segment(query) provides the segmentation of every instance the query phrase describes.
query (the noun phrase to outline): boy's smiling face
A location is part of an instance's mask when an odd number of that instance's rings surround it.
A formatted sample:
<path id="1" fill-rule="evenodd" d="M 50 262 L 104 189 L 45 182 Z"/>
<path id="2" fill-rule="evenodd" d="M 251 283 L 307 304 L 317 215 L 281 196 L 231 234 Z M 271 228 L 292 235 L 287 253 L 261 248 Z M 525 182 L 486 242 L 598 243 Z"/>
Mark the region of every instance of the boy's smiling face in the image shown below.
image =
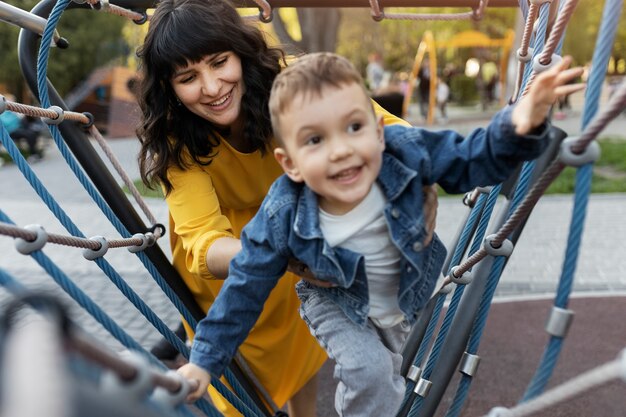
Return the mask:
<path id="1" fill-rule="evenodd" d="M 324 87 L 320 95 L 308 92 L 295 97 L 290 105 L 280 117 L 280 130 L 284 147 L 275 149 L 275 156 L 288 176 L 296 182 L 304 182 L 317 194 L 320 207 L 328 213 L 337 215 L 346 213 L 355 207 L 366 197 L 378 175 L 382 164 L 382 153 L 384 149 L 383 126 L 382 118 L 377 118 L 373 111 L 371 101 L 361 86 L 355 82 L 338 87 L 330 86 Z"/>

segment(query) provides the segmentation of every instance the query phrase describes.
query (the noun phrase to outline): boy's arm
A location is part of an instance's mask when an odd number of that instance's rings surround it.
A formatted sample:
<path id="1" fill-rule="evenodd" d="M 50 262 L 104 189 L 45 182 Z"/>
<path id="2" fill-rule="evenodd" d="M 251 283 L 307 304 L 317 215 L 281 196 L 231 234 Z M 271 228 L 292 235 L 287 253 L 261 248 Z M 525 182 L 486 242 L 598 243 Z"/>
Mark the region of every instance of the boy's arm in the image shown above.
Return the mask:
<path id="1" fill-rule="evenodd" d="M 577 84 L 568 84 L 568 82 L 577 78 L 583 74 L 583 67 L 568 68 L 572 60 L 570 56 L 566 56 L 560 63 L 545 71 L 537 76 L 529 88 L 528 93 L 521 98 L 512 115 L 512 121 L 515 127 L 515 133 L 519 135 L 525 135 L 544 122 L 551 107 L 560 96 L 565 96 L 584 89 L 585 85 L 581 83 Z"/>
<path id="2" fill-rule="evenodd" d="M 217 377 L 221 376 L 240 345 L 256 322 L 271 291 L 286 270 L 288 257 L 276 247 L 274 239 L 277 232 L 275 226 L 261 208 L 257 214 L 244 229 L 241 237 L 242 249 L 233 259 L 230 265 L 229 275 L 205 318 L 198 323 L 190 357 L 190 363 L 180 368 L 177 372 L 189 379 L 198 381 L 199 385 L 188 397 L 188 401 L 195 401 L 205 393 L 210 381 L 210 375 Z"/>
<path id="3" fill-rule="evenodd" d="M 584 88 L 583 84 L 565 84 L 581 74 L 582 68 L 565 69 L 571 64 L 571 58 L 565 57 L 561 63 L 537 76 L 526 94 L 516 106 L 506 108 L 496 114 L 486 129 L 477 129 L 465 138 L 452 131 L 436 132 L 424 132 L 423 136 L 430 155 L 431 164 L 424 169 L 429 182 L 438 182 L 446 191 L 454 193 L 465 192 L 474 187 L 495 184 L 503 181 L 512 173 L 519 162 L 536 158 L 546 148 L 548 132 L 546 118 L 551 106 L 560 95 L 574 92 Z"/>

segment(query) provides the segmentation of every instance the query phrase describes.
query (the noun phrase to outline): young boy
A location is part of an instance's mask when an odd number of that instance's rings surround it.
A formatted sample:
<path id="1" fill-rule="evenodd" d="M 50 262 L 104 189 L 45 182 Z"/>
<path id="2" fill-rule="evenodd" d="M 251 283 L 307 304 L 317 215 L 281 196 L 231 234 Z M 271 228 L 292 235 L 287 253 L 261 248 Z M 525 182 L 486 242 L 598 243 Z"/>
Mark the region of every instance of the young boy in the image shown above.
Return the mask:
<path id="1" fill-rule="evenodd" d="M 182 375 L 200 383 L 187 399 L 195 400 L 205 393 L 211 375 L 219 377 L 256 321 L 269 294 L 293 257 L 306 264 L 317 279 L 334 284 L 326 289 L 301 281 L 296 288 L 302 302 L 300 313 L 331 358 L 336 361 L 335 375 L 339 380 L 335 403 L 339 416 L 394 416 L 403 398 L 405 382 L 399 373 L 401 359 L 399 352 L 407 332 L 435 288 L 445 256 L 445 249 L 436 235 L 430 244 L 424 245 L 422 185 L 438 182 L 447 192 L 460 193 L 477 187 L 499 183 L 511 174 L 519 162 L 537 157 L 547 144 L 546 112 L 559 94 L 581 86 L 562 87 L 565 82 L 579 73 L 578 69 L 566 70 L 569 60 L 537 77 L 528 95 L 518 105 L 499 112 L 486 129 L 476 130 L 465 139 L 453 131 L 434 132 L 402 126 L 383 127 L 382 120 L 376 117 L 360 76 L 348 60 L 328 52 L 306 55 L 280 73 L 273 84 L 269 106 L 277 145 L 274 154 L 286 173 L 274 183 L 256 216 L 242 231 L 242 250 L 231 262 L 228 278 L 206 318 L 198 324 L 189 363 L 178 370 Z"/>

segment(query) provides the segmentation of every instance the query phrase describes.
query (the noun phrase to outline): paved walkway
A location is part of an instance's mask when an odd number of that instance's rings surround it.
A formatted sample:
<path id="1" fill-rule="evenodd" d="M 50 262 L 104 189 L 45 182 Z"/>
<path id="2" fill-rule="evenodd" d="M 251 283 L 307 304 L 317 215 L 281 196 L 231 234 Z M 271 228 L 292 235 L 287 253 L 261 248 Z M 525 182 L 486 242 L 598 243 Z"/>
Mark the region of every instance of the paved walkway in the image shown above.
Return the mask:
<path id="1" fill-rule="evenodd" d="M 554 293 L 561 268 L 572 204 L 572 196 L 548 196 L 542 198 L 531 217 L 504 274 L 497 294 L 499 298 Z M 592 195 L 590 203 L 574 289 L 577 294 L 626 292 L 626 277 L 618 271 L 626 271 L 626 263 L 624 237 L 626 233 L 626 194 Z M 95 264 L 84 259 L 79 249 L 50 244 L 43 250 L 52 260 L 134 338 L 147 348 L 160 337 L 117 290 Z M 32 168 L 85 236 L 102 235 L 115 238 L 117 234 L 80 186 L 52 143 L 47 150 L 45 159 Z M 18 225 L 23 226 L 32 223 L 42 224 L 49 232 L 66 234 L 64 229 L 34 193 L 15 165 L 6 165 L 0 168 L 0 208 Z M 169 326 L 178 322 L 178 315 L 137 259 L 124 249 L 109 250 L 106 258 L 138 293 Z M 0 236 L 0 267 L 29 287 L 59 293 L 58 288 L 33 260 L 17 253 L 10 238 Z M 452 239 L 466 210 L 459 198 L 440 198 L 437 231 L 446 243 Z M 135 160 L 138 147 L 136 139 L 110 140 L 111 146 L 131 177 L 138 178 Z M 98 324 L 75 305 L 72 309 L 75 320 L 94 336 L 113 349 L 122 348 Z M 158 221 L 167 224 L 167 210 L 163 201 L 148 198 L 148 203 Z M 576 109 L 570 118 L 556 123 L 572 134 L 577 133 L 580 125 L 576 116 L 580 114 Z M 626 118 L 619 118 L 605 133 L 624 136 L 626 129 Z M 323 397 L 321 415 L 332 416 L 331 392 L 327 389 Z M 469 128 L 469 120 L 446 126 L 463 131 Z M 0 288 L 0 307 L 9 298 L 4 289 Z M 169 255 L 167 238 L 160 242 L 165 253 Z M 517 322 L 519 317 L 509 318 Z"/>

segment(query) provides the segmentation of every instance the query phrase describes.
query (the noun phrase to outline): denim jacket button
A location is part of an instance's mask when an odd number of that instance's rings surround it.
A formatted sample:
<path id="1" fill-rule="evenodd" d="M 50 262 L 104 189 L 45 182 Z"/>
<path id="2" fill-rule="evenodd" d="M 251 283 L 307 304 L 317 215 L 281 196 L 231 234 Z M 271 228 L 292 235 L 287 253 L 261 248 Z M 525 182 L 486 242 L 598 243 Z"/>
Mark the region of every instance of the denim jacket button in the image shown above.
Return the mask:
<path id="1" fill-rule="evenodd" d="M 412 246 L 413 251 L 418 252 L 422 250 L 423 249 L 423 245 L 420 241 L 416 241 Z"/>
<path id="2" fill-rule="evenodd" d="M 399 209 L 395 208 L 394 207 L 391 211 L 391 215 L 394 219 L 398 219 L 400 217 L 400 213 Z"/>
<path id="3" fill-rule="evenodd" d="M 411 265 L 407 265 L 406 268 L 406 272 L 408 273 L 412 272 L 413 269 Z"/>

